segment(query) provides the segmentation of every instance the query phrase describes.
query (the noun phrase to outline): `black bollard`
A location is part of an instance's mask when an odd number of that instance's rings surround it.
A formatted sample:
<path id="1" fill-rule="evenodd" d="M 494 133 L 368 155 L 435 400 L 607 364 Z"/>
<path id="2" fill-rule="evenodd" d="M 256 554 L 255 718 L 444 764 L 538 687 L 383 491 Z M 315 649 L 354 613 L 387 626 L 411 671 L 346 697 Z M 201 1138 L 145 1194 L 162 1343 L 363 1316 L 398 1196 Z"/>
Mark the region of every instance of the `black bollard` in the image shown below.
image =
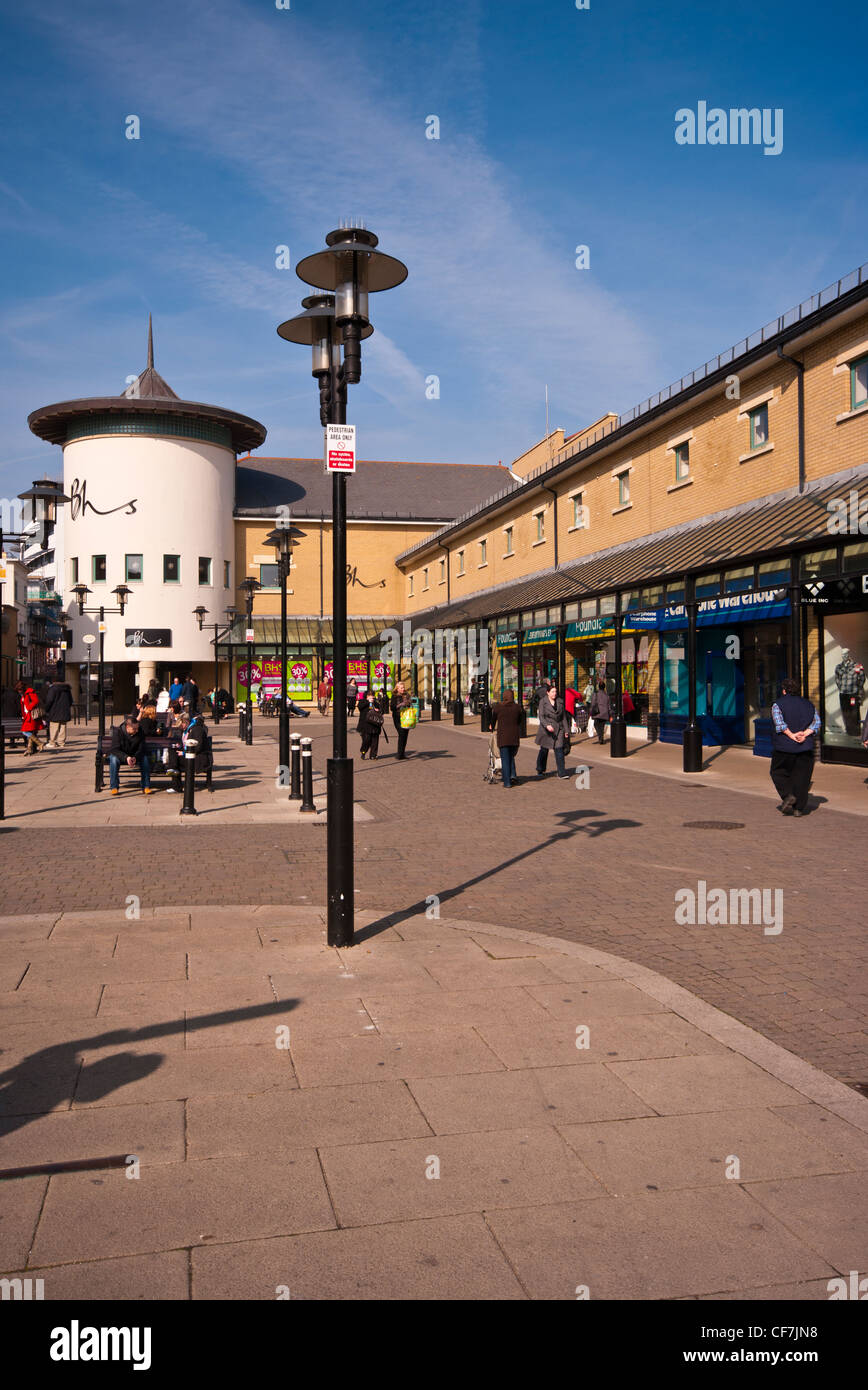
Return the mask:
<path id="1" fill-rule="evenodd" d="M 302 750 L 302 775 L 303 795 L 302 804 L 299 808 L 301 812 L 315 813 L 316 809 L 313 798 L 312 757 L 311 737 L 301 738 Z"/>
<path id="2" fill-rule="evenodd" d="M 431 712 L 430 717 L 433 723 L 441 721 L 441 700 L 439 696 L 435 696 L 431 702 Z"/>
<path id="3" fill-rule="evenodd" d="M 197 741 L 188 739 L 184 752 L 185 764 L 184 799 L 179 815 L 197 815 L 198 813 L 195 809 L 195 758 L 198 745 Z"/>
<path id="4" fill-rule="evenodd" d="M 454 726 L 463 726 L 464 722 L 464 706 L 463 701 L 460 697 L 455 699 L 452 710 Z"/>
<path id="5" fill-rule="evenodd" d="M 301 776 L 301 736 L 297 733 L 292 733 L 290 737 L 291 750 L 290 754 L 291 770 L 289 799 L 295 801 L 301 801 L 301 790 L 300 786 Z"/>
<path id="6" fill-rule="evenodd" d="M 239 705 L 239 729 L 238 736 L 240 741 L 245 741 L 245 732 L 246 710 L 244 705 Z"/>

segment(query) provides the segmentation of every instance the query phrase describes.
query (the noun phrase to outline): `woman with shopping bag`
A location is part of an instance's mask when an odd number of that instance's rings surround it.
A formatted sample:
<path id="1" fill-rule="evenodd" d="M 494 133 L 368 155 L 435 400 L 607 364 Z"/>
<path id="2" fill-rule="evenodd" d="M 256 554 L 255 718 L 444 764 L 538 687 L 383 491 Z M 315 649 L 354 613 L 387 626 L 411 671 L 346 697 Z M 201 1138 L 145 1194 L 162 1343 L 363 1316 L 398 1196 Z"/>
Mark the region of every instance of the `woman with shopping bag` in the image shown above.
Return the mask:
<path id="1" fill-rule="evenodd" d="M 398 681 L 394 689 L 390 704 L 394 725 L 398 735 L 397 756 L 399 760 L 405 759 L 407 742 L 410 730 L 416 726 L 417 720 L 416 710 L 403 682 Z"/>

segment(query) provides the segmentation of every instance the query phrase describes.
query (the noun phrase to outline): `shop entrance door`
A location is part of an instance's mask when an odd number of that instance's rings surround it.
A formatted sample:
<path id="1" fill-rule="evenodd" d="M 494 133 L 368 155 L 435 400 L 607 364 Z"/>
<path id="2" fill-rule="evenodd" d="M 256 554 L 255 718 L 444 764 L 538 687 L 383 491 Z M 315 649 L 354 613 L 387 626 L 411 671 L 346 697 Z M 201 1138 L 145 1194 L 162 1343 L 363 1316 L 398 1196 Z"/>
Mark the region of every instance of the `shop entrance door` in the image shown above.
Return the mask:
<path id="1" fill-rule="evenodd" d="M 697 633 L 697 664 L 698 685 L 704 675 L 704 687 L 697 691 L 698 713 L 702 715 L 703 742 L 714 746 L 745 742 L 744 679 L 740 641 L 738 647 L 738 655 L 726 653 L 733 650 L 731 635 L 724 630 L 704 629 Z"/>

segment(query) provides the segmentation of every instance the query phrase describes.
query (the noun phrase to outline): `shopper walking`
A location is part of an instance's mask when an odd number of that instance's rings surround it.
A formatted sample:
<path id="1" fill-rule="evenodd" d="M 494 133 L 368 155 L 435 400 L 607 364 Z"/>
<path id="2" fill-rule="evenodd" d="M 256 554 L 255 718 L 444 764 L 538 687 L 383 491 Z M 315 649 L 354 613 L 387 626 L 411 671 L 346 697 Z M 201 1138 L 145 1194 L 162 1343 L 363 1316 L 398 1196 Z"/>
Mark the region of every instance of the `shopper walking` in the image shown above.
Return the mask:
<path id="1" fill-rule="evenodd" d="M 187 677 L 182 689 L 182 697 L 186 710 L 192 717 L 196 715 L 198 711 L 199 693 L 199 688 L 191 672 Z"/>
<path id="2" fill-rule="evenodd" d="M 45 726 L 44 712 L 39 697 L 31 685 L 19 680 L 14 687 L 19 697 L 22 723 L 21 730 L 27 737 L 25 743 L 25 754 L 31 756 L 42 750 L 44 745 L 39 742 L 38 734 Z"/>
<path id="3" fill-rule="evenodd" d="M 515 701 L 513 691 L 509 689 L 504 692 L 502 700 L 491 707 L 491 716 L 501 760 L 501 770 L 503 787 L 508 788 L 517 783 L 515 758 L 520 744 L 520 730 L 521 710 Z"/>
<path id="4" fill-rule="evenodd" d="M 564 702 L 558 695 L 556 683 L 551 683 L 546 694 L 541 698 L 539 706 L 539 726 L 535 740 L 539 749 L 537 758 L 536 771 L 538 777 L 543 777 L 546 772 L 548 752 L 554 750 L 558 778 L 565 778 L 569 776 L 565 767 L 565 754 L 567 750 L 568 725 Z"/>
<path id="5" fill-rule="evenodd" d="M 330 688 L 324 676 L 320 681 L 317 688 L 317 700 L 319 713 L 325 717 L 327 713 L 329 700 Z"/>
<path id="6" fill-rule="evenodd" d="M 352 677 L 347 686 L 347 712 L 350 717 L 354 714 L 358 697 L 358 685 L 356 679 Z"/>
<path id="7" fill-rule="evenodd" d="M 393 721 L 398 736 L 397 749 L 397 760 L 404 760 L 406 756 L 406 748 L 410 730 L 416 723 L 416 712 L 409 694 L 403 682 L 398 681 L 394 689 L 390 704 Z"/>
<path id="8" fill-rule="evenodd" d="M 611 715 L 611 704 L 604 680 L 600 681 L 591 701 L 590 714 L 595 720 L 594 731 L 601 746 L 605 741 L 606 725 Z"/>
<path id="9" fill-rule="evenodd" d="M 366 712 L 362 746 L 362 757 L 367 756 L 370 761 L 377 760 L 378 756 L 379 740 L 381 733 L 388 739 L 385 729 L 385 716 L 379 698 L 375 698 L 370 704 Z"/>
<path id="10" fill-rule="evenodd" d="M 772 716 L 775 726 L 770 774 L 781 800 L 777 809 L 787 816 L 801 817 L 807 813 L 807 803 L 814 762 L 814 737 L 820 727 L 820 719 L 813 704 L 801 695 L 801 687 L 798 678 L 786 678 L 782 684 L 782 695 L 772 707 Z"/>
<path id="11" fill-rule="evenodd" d="M 72 691 L 69 684 L 56 679 L 49 685 L 46 695 L 44 705 L 48 723 L 48 739 L 45 746 L 55 751 L 65 747 L 67 728 L 73 704 Z"/>

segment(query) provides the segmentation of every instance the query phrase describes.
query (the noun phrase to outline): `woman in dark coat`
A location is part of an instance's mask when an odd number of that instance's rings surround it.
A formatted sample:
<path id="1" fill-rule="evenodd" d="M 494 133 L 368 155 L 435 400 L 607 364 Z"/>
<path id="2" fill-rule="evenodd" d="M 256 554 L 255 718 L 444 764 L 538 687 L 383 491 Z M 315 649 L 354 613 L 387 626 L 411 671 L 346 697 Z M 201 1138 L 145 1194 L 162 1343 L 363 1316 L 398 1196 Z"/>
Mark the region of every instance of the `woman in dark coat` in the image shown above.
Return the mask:
<path id="1" fill-rule="evenodd" d="M 545 776 L 548 752 L 554 750 L 558 778 L 565 778 L 569 776 L 565 767 L 565 747 L 568 727 L 564 701 L 558 696 L 556 684 L 552 684 L 545 695 L 541 698 L 538 709 L 539 727 L 535 740 L 539 748 L 536 767 L 537 777 Z"/>
<path id="2" fill-rule="evenodd" d="M 517 781 L 515 763 L 515 758 L 520 742 L 520 727 L 521 711 L 515 701 L 513 691 L 505 690 L 502 700 L 491 707 L 492 723 L 496 733 L 497 744 L 501 757 L 502 786 L 509 788 Z"/>
<path id="3" fill-rule="evenodd" d="M 356 709 L 357 715 L 357 722 L 356 731 L 361 737 L 361 758 L 365 758 L 370 746 L 369 728 L 367 720 L 368 711 L 371 707 L 367 691 L 363 690 L 359 697 Z"/>
<path id="4" fill-rule="evenodd" d="M 606 688 L 605 682 L 600 681 L 591 702 L 590 713 L 595 722 L 595 731 L 599 743 L 603 744 L 605 740 L 606 724 L 611 716 L 611 703 Z"/>

